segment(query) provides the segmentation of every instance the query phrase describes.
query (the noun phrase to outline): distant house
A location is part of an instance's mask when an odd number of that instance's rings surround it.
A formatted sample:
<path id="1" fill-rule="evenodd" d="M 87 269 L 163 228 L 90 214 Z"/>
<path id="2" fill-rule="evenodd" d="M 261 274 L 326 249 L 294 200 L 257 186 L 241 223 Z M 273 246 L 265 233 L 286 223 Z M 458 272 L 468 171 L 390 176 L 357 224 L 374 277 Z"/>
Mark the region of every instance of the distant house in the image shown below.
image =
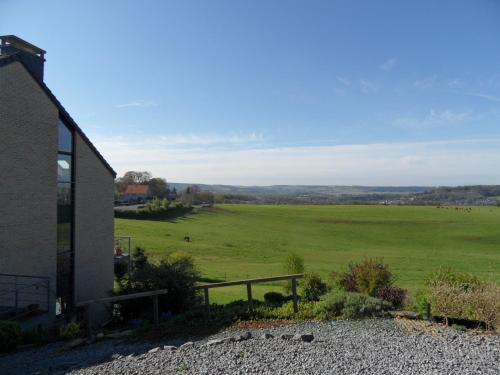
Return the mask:
<path id="1" fill-rule="evenodd" d="M 173 190 L 169 191 L 169 193 L 167 199 L 170 201 L 176 201 L 178 197 L 178 194 L 176 189 L 174 186 Z"/>
<path id="2" fill-rule="evenodd" d="M 17 319 L 23 315 L 23 322 L 27 322 L 26 313 L 30 313 L 32 324 L 51 324 L 58 320 L 68 318 L 75 312 L 75 303 L 108 296 L 112 293 L 114 280 L 113 257 L 114 233 L 113 197 L 115 173 L 43 81 L 45 51 L 13 35 L 0 36 L 0 174 L 3 178 L 0 189 L 0 319 Z"/>
<path id="3" fill-rule="evenodd" d="M 149 186 L 147 185 L 128 185 L 125 191 L 122 196 L 122 201 L 129 203 L 138 203 L 145 202 L 151 199 L 152 197 Z"/>

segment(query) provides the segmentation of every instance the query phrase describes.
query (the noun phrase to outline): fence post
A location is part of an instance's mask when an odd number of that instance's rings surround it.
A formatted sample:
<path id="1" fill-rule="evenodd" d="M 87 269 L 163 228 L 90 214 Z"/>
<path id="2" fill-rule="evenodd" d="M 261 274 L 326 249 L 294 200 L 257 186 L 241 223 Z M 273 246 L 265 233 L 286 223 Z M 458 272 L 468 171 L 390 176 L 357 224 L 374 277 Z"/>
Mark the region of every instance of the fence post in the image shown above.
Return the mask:
<path id="1" fill-rule="evenodd" d="M 293 307 L 295 313 L 298 313 L 298 307 L 297 288 L 297 282 L 295 278 L 293 278 L 291 284 L 292 289 Z"/>
<path id="2" fill-rule="evenodd" d="M 426 303 L 426 313 L 428 321 L 432 322 L 433 320 L 432 316 L 431 307 L 430 303 Z"/>
<path id="3" fill-rule="evenodd" d="M 248 304 L 249 308 L 252 312 L 253 309 L 253 307 L 252 294 L 251 283 L 247 283 L 247 288 Z"/>
<path id="4" fill-rule="evenodd" d="M 158 295 L 154 295 L 153 298 L 153 308 L 154 324 L 155 328 L 158 328 L 159 326 L 159 310 Z"/>

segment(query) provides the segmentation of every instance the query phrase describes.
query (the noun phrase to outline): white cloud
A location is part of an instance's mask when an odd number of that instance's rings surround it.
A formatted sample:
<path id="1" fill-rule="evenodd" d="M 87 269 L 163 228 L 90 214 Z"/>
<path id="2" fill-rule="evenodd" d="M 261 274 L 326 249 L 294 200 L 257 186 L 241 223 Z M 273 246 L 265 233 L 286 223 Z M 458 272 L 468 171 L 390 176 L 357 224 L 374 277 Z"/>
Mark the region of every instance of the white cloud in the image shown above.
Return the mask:
<path id="1" fill-rule="evenodd" d="M 448 86 L 453 89 L 457 89 L 462 88 L 466 85 L 465 84 L 461 79 L 457 78 L 453 79 L 448 81 Z"/>
<path id="2" fill-rule="evenodd" d="M 247 134 L 230 134 L 226 135 L 194 134 L 178 134 L 160 135 L 153 137 L 145 137 L 141 135 L 130 137 L 108 137 L 100 138 L 100 142 L 108 146 L 123 144 L 128 145 L 134 148 L 148 147 L 153 149 L 167 147 L 172 148 L 209 147 L 216 146 L 220 147 L 233 146 L 242 146 L 246 144 L 257 144 L 261 143 L 265 140 L 263 135 L 259 133 L 251 133 Z"/>
<path id="3" fill-rule="evenodd" d="M 95 143 L 110 163 L 120 174 L 132 169 L 149 170 L 155 175 L 164 177 L 171 181 L 252 185 L 287 184 L 296 184 L 427 185 L 491 184 L 500 183 L 500 176 L 497 172 L 497 168 L 500 163 L 500 139 L 441 140 L 441 141 L 322 146 L 270 147 L 252 147 L 248 149 L 233 149 L 169 147 L 160 140 L 151 139 L 139 144 L 134 140 L 116 139 L 99 140 Z"/>
<path id="4" fill-rule="evenodd" d="M 466 111 L 459 112 L 451 110 L 437 111 L 439 110 L 430 110 L 429 113 L 422 117 L 402 117 L 394 120 L 393 125 L 398 127 L 413 128 L 424 128 L 457 125 L 462 124 L 473 119 L 472 112 Z"/>
<path id="5" fill-rule="evenodd" d="M 336 77 L 338 82 L 339 82 L 346 86 L 350 86 L 351 85 L 351 81 L 348 79 L 344 77 L 343 77 L 340 76 Z"/>
<path id="6" fill-rule="evenodd" d="M 158 104 L 154 101 L 150 100 L 134 100 L 129 102 L 115 105 L 115 108 L 119 108 L 136 107 L 140 107 L 140 108 L 156 106 Z"/>
<path id="7" fill-rule="evenodd" d="M 414 82 L 414 86 L 418 88 L 424 89 L 431 88 L 436 85 L 437 81 L 437 77 L 436 76 L 432 76 L 423 79 L 417 80 Z"/>
<path id="8" fill-rule="evenodd" d="M 397 65 L 397 60 L 393 58 L 391 58 L 387 60 L 380 65 L 380 69 L 384 70 L 385 71 L 391 70 L 393 68 Z"/>
<path id="9" fill-rule="evenodd" d="M 361 91 L 365 94 L 373 94 L 379 91 L 379 85 L 376 83 L 375 82 L 362 79 L 358 82 L 360 83 Z"/>
<path id="10" fill-rule="evenodd" d="M 470 93 L 466 95 L 468 95 L 477 97 L 491 101 L 496 102 L 500 102 L 500 97 L 493 96 L 485 94 L 479 93 Z"/>

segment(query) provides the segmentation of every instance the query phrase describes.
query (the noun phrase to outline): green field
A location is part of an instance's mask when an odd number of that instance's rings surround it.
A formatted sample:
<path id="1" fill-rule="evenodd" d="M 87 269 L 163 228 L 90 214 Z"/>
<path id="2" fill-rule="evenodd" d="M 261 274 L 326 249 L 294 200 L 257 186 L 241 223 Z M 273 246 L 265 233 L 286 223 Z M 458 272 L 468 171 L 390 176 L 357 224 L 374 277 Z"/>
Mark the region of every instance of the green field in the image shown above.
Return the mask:
<path id="1" fill-rule="evenodd" d="M 116 236 L 129 235 L 133 237 L 133 246 L 143 246 L 152 257 L 159 258 L 165 253 L 180 250 L 192 254 L 204 277 L 212 279 L 227 280 L 271 276 L 283 274 L 281 262 L 288 252 L 297 253 L 304 258 L 307 270 L 317 272 L 326 278 L 333 271 L 343 270 L 349 262 L 369 257 L 383 258 L 397 278 L 397 285 L 413 290 L 421 286 L 425 275 L 441 265 L 451 266 L 459 270 L 473 273 L 482 279 L 500 282 L 500 207 L 475 207 L 469 212 L 462 209 L 407 206 L 353 206 L 239 205 L 219 205 L 214 208 L 199 209 L 194 213 L 171 221 L 160 221 L 116 219 Z M 236 298 L 243 298 L 246 292 L 243 286 L 213 290 L 213 300 L 223 302 Z M 255 287 L 255 296 L 260 298 L 265 291 L 280 290 L 280 285 Z M 191 238 L 191 242 L 183 241 L 186 235 Z"/>

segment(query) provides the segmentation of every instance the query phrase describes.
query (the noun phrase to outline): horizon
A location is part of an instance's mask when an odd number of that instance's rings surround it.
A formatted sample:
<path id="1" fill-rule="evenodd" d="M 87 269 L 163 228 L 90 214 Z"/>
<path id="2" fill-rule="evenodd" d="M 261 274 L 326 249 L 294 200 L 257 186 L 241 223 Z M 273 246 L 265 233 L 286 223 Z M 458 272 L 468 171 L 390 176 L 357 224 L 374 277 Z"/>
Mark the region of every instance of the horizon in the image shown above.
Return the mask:
<path id="1" fill-rule="evenodd" d="M 500 184 L 500 51 L 494 48 L 498 41 L 500 4 L 489 0 L 404 3 L 393 1 L 378 3 L 334 1 L 249 3 L 217 2 L 148 2 L 147 6 L 130 1 L 89 2 L 70 4 L 60 1 L 23 1 L 1 0 L 0 13 L 7 15 L 0 26 L 0 34 L 14 34 L 47 51 L 45 69 L 45 82 L 119 175 L 129 170 L 147 170 L 170 181 L 195 181 L 199 184 L 245 186 L 307 185 L 312 186 L 406 186 L 447 187 Z"/>

